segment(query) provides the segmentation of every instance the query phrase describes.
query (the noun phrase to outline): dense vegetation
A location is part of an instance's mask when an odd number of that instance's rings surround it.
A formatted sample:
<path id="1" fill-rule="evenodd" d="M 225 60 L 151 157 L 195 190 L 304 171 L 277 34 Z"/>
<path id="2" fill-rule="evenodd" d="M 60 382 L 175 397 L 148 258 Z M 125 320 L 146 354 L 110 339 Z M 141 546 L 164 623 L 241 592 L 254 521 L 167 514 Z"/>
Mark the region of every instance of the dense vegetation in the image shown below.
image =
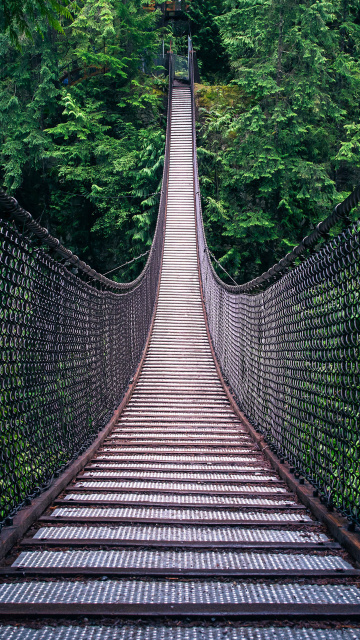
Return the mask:
<path id="1" fill-rule="evenodd" d="M 222 263 L 239 282 L 245 281 L 264 271 L 296 245 L 360 180 L 359 146 L 360 138 L 359 110 L 360 90 L 360 6 L 357 0 L 239 0 L 193 0 L 191 11 L 194 15 L 195 47 L 207 54 L 203 66 L 203 76 L 208 85 L 199 89 L 199 103 L 201 118 L 199 159 L 209 242 Z M 214 57 L 214 71 L 206 65 Z M 219 62 L 219 55 L 224 61 L 223 67 Z"/>
<path id="2" fill-rule="evenodd" d="M 0 36 L 1 76 L 0 104 L 1 154 L 1 180 L 7 191 L 15 195 L 24 206 L 70 248 L 97 269 L 105 272 L 145 251 L 151 243 L 161 181 L 165 132 L 164 108 L 166 80 L 144 73 L 158 51 L 161 32 L 156 26 L 157 17 L 142 10 L 141 0 L 86 0 L 79 5 L 67 5 L 73 17 L 61 19 L 62 33 L 47 26 L 47 18 L 40 16 L 31 37 L 11 38 L 9 30 Z M 118 274 L 120 279 L 133 277 L 131 268 Z"/>
<path id="3" fill-rule="evenodd" d="M 239 283 L 262 272 L 296 245 L 359 181 L 360 13 L 358 0 L 192 0 L 189 15 L 203 83 L 198 87 L 199 127 L 199 157 L 204 210 L 210 248 Z M 30 19 L 23 25 L 20 5 L 15 0 L 4 7 L 18 7 L 20 17 L 0 14 L 3 29 L 0 38 L 0 121 L 1 133 L 0 182 L 74 251 L 104 273 L 147 249 L 151 241 L 157 209 L 163 157 L 165 125 L 165 80 L 154 73 L 153 61 L 164 37 L 167 43 L 173 30 L 173 45 L 181 47 L 186 35 L 176 24 L 162 27 L 156 15 L 144 11 L 142 0 L 83 0 L 79 3 L 44 3 L 28 2 Z M 137 267 L 118 272 L 119 279 L 132 279 Z"/>

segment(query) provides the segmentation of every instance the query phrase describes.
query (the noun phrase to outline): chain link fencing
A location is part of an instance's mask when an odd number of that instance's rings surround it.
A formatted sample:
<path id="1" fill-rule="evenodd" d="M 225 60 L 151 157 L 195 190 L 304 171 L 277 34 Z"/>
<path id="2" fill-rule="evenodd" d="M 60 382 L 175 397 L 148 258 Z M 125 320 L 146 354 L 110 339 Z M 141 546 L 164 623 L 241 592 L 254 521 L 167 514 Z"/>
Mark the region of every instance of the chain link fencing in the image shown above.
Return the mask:
<path id="1" fill-rule="evenodd" d="M 161 269 L 166 213 L 166 188 L 169 170 L 170 120 L 168 116 L 168 125 L 163 180 L 157 224 L 152 246 L 144 269 L 137 279 L 130 283 L 117 283 L 97 273 L 63 246 L 44 229 L 12 198 L 0 190 L 0 363 L 0 526 L 11 524 L 14 513 L 41 493 L 68 464 L 87 448 L 110 419 L 125 393 L 141 358 L 150 327 L 155 305 Z M 168 103 L 168 114 L 171 108 L 171 88 Z M 170 62 L 170 89 L 173 75 Z"/>
<path id="2" fill-rule="evenodd" d="M 351 224 L 346 215 L 360 200 L 360 186 L 293 251 L 270 270 L 250 283 L 234 286 L 223 283 L 213 269 L 203 227 L 196 155 L 195 106 L 193 100 L 193 140 L 198 248 L 202 285 L 209 329 L 220 367 L 241 408 L 256 429 L 264 435 L 271 448 L 294 467 L 296 474 L 307 478 L 318 490 L 324 502 L 330 507 L 336 507 L 354 523 L 360 524 L 360 445 L 359 438 L 360 416 L 360 222 Z M 327 241 L 297 267 L 293 262 L 308 249 L 315 248 L 321 238 L 342 218 L 347 228 L 335 238 Z M 190 75 L 194 71 L 190 63 Z"/>

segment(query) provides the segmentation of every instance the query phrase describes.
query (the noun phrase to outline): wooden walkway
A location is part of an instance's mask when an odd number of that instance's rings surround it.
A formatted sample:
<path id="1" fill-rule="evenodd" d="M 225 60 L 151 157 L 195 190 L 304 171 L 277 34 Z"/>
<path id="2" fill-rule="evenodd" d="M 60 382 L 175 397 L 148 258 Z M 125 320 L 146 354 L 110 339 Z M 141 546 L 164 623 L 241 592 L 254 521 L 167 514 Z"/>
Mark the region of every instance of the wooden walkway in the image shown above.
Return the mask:
<path id="1" fill-rule="evenodd" d="M 218 378 L 206 331 L 198 275 L 193 183 L 191 94 L 188 86 L 174 88 L 173 97 L 170 169 L 165 246 L 158 307 L 149 350 L 134 395 L 115 428 L 93 460 L 41 518 L 12 558 L 8 578 L 0 583 L 0 613 L 9 619 L 0 626 L 0 640 L 176 640 L 301 640 L 352 640 L 360 638 L 359 629 L 352 628 L 349 635 L 328 626 L 329 620 L 342 620 L 359 614 L 360 592 L 355 583 L 359 575 L 343 552 L 297 502 L 270 467 L 234 413 Z M 20 616 L 40 618 L 34 628 L 28 621 L 15 628 L 12 621 Z M 283 619 L 296 619 L 294 626 L 273 627 Z M 320 620 L 316 627 L 303 627 L 311 616 Z M 51 628 L 48 623 L 49 616 L 56 616 L 57 624 Z M 250 627 L 240 623 L 252 619 Z M 230 618 L 241 622 L 230 625 Z"/>

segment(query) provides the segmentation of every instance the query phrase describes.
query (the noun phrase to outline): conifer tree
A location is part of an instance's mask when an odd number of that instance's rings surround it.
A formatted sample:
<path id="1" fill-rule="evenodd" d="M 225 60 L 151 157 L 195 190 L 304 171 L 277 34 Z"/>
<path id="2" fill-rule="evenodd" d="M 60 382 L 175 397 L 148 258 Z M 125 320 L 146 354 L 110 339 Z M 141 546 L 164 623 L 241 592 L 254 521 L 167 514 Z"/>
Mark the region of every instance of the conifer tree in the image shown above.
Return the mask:
<path id="1" fill-rule="evenodd" d="M 225 13 L 217 18 L 221 36 L 230 60 L 234 85 L 238 86 L 240 99 L 227 110 L 218 113 L 210 108 L 206 130 L 207 139 L 216 158 L 221 193 L 216 198 L 210 189 L 206 208 L 209 227 L 216 249 L 220 250 L 219 229 L 223 239 L 222 255 L 225 262 L 239 278 L 246 279 L 267 268 L 301 240 L 315 223 L 330 213 L 332 206 L 342 198 L 341 191 L 351 189 L 358 175 L 350 166 L 358 145 L 358 130 L 357 123 L 360 92 L 358 36 L 358 17 L 353 5 L 342 0 L 285 0 L 225 0 Z M 230 245 L 224 257 L 225 244 Z"/>
<path id="2" fill-rule="evenodd" d="M 48 29 L 43 38 L 34 30 L 33 38 L 23 43 L 21 54 L 11 42 L 8 34 L 0 36 L 0 123 L 1 127 L 0 176 L 3 185 L 72 250 L 100 270 L 105 271 L 145 251 L 151 243 L 160 198 L 154 192 L 159 191 L 162 171 L 165 123 L 163 110 L 166 80 L 151 76 L 151 64 L 159 45 L 157 17 L 144 11 L 141 0 L 84 0 L 82 6 L 74 10 L 74 21 L 63 25 L 65 36 Z M 118 277 L 130 280 L 145 263 L 140 261 Z M 149 71 L 147 76 L 143 71 L 145 66 Z"/>
<path id="3" fill-rule="evenodd" d="M 2 0 L 0 7 L 0 32 L 7 32 L 13 42 L 19 45 L 23 36 L 32 39 L 34 27 L 38 32 L 43 33 L 47 24 L 58 31 L 62 32 L 62 27 L 58 16 L 65 16 L 71 19 L 71 14 L 67 8 L 67 0 L 63 1 L 53 0 Z"/>

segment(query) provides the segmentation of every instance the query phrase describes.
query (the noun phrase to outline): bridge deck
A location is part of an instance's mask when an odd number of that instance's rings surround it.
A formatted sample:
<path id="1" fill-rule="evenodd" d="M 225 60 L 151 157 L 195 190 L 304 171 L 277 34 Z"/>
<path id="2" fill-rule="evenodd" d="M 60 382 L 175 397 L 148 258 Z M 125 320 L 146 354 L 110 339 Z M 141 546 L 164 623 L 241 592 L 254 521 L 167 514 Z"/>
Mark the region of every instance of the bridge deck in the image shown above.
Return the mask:
<path id="1" fill-rule="evenodd" d="M 217 375 L 207 335 L 199 285 L 194 212 L 191 99 L 188 87 L 177 87 L 173 93 L 171 152 L 165 248 L 157 313 L 148 354 L 133 397 L 110 436 L 89 465 L 40 520 L 10 562 L 9 577 L 0 586 L 0 613 L 9 616 L 10 623 L 0 628 L 0 640 L 130 639 L 145 640 L 189 640 L 212 639 L 247 640 L 360 638 L 359 630 L 353 628 L 349 637 L 335 628 L 320 629 L 330 620 L 359 615 L 360 592 L 355 583 L 358 576 L 347 557 L 295 499 L 267 463 L 232 410 Z M 12 627 L 11 616 L 44 616 L 42 628 Z M 299 625 L 276 628 L 256 624 L 260 620 L 300 619 Z M 141 617 L 142 622 L 119 622 L 113 627 L 97 619 L 108 616 L 118 618 Z M 252 626 L 225 624 L 228 617 L 253 618 Z M 302 623 L 312 616 L 320 619 L 317 628 L 304 628 Z M 47 616 L 58 616 L 57 627 L 46 626 Z M 77 623 L 63 623 L 68 616 L 77 616 Z M 196 619 L 191 626 L 185 621 L 189 616 Z M 148 616 L 158 618 L 149 624 Z M 93 627 L 87 621 L 94 616 Z"/>

